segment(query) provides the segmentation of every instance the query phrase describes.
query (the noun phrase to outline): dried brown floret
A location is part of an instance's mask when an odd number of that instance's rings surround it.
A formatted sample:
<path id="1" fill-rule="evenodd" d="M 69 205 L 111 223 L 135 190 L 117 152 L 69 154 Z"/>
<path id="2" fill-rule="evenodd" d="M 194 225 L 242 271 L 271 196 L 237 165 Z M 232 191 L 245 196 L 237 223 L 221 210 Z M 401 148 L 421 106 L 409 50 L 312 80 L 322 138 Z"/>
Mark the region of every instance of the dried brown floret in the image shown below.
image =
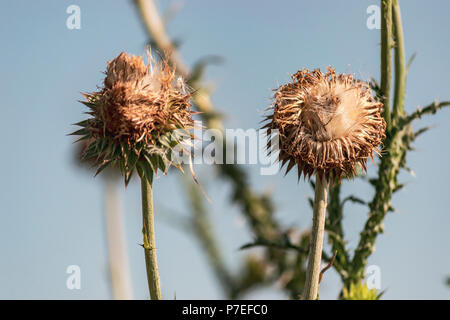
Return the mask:
<path id="1" fill-rule="evenodd" d="M 165 172 L 172 163 L 170 158 L 172 149 L 181 142 L 180 135 L 171 135 L 175 130 L 186 131 L 185 135 L 190 136 L 189 130 L 193 128 L 193 123 L 190 99 L 191 95 L 186 89 L 184 83 L 181 78 L 176 79 L 175 70 L 171 68 L 167 61 L 156 62 L 149 53 L 146 65 L 141 57 L 131 56 L 123 52 L 116 58 L 108 63 L 104 85 L 99 91 L 84 95 L 87 101 L 81 101 L 90 109 L 87 113 L 93 117 L 76 124 L 84 128 L 72 133 L 78 135 L 82 135 L 82 139 L 88 142 L 84 154 L 85 159 L 94 159 L 99 166 L 98 172 L 110 165 L 116 164 L 125 175 L 125 181 L 128 182 L 135 167 L 141 176 L 147 175 L 148 180 L 159 169 Z"/>
<path id="2" fill-rule="evenodd" d="M 298 175 L 310 176 L 315 172 L 329 179 L 338 180 L 343 176 L 353 176 L 356 172 L 358 164 L 365 171 L 367 158 L 372 156 L 373 152 L 380 154 L 378 148 L 385 136 L 385 122 L 382 116 L 382 103 L 374 100 L 370 88 L 364 83 L 355 79 L 352 75 L 341 74 L 336 76 L 335 71 L 330 66 L 325 74 L 318 69 L 311 71 L 306 69 L 300 70 L 292 76 L 292 82 L 279 87 L 275 93 L 272 113 L 265 118 L 269 121 L 265 126 L 269 131 L 278 130 L 280 141 L 280 149 L 279 158 L 283 166 L 288 163 L 287 172 L 296 165 L 298 169 Z"/>

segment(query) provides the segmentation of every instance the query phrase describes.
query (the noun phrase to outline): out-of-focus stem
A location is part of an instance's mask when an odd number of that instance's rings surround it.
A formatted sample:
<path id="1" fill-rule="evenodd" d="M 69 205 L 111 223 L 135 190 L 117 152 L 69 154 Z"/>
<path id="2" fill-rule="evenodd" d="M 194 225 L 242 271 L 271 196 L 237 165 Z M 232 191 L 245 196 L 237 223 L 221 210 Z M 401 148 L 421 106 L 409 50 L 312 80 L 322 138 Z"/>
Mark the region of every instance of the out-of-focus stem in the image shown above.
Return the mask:
<path id="1" fill-rule="evenodd" d="M 175 49 L 168 35 L 166 34 L 164 24 L 158 12 L 154 0 L 135 0 L 136 4 L 141 15 L 143 21 L 146 27 L 153 37 L 153 40 L 157 43 L 159 48 L 165 52 L 169 53 L 169 58 L 172 63 L 176 68 L 178 73 L 186 79 L 189 75 L 189 70 L 179 56 L 178 52 Z"/>
<path id="2" fill-rule="evenodd" d="M 141 179 L 142 202 L 144 246 L 146 266 L 148 284 L 151 300 L 162 300 L 161 294 L 159 273 L 158 268 L 155 242 L 154 219 L 152 186 L 145 177 Z"/>
<path id="3" fill-rule="evenodd" d="M 189 79 L 191 72 L 182 59 L 170 39 L 165 30 L 164 25 L 156 6 L 154 0 L 135 0 L 136 5 L 147 30 L 149 34 L 160 49 L 168 53 L 170 61 L 175 68 L 177 73 L 185 79 Z M 215 116 L 211 116 L 214 110 L 209 93 L 204 88 L 194 86 L 195 90 L 193 96 L 196 105 L 200 111 L 207 115 L 207 127 L 215 129 L 222 129 L 222 124 L 219 118 Z"/>
<path id="4" fill-rule="evenodd" d="M 106 174 L 105 185 L 105 192 L 104 196 L 105 206 L 105 213 L 107 236 L 109 255 L 109 265 L 113 298 L 117 300 L 129 300 L 133 299 L 130 273 L 126 245 L 123 216 L 121 215 L 119 196 L 117 190 L 117 179 Z"/>
<path id="5" fill-rule="evenodd" d="M 250 187 L 245 172 L 236 165 L 221 165 L 217 166 L 221 176 L 229 180 L 233 186 L 233 201 L 241 206 L 242 210 L 250 220 L 252 230 L 260 237 L 271 240 L 279 232 L 279 228 L 272 215 L 272 203 L 269 199 L 254 192 Z M 157 47 L 161 50 L 168 50 L 171 55 L 169 58 L 172 65 L 176 67 L 176 72 L 184 78 L 190 81 L 191 72 L 183 62 L 175 47 L 170 43 L 170 39 L 165 31 L 163 24 L 154 1 L 152 0 L 135 0 L 136 6 L 143 21 L 149 35 Z M 201 113 L 206 123 L 206 127 L 223 131 L 223 127 L 222 120 L 215 111 L 209 91 L 202 85 L 201 81 L 194 81 L 190 84 L 194 90 L 193 97 L 195 106 Z M 284 262 L 279 259 L 275 259 L 283 252 L 270 250 L 269 259 L 278 263 L 284 266 Z M 223 145 L 227 146 L 226 141 L 221 141 Z"/>
<path id="6" fill-rule="evenodd" d="M 193 217 L 192 221 L 193 223 L 193 227 L 198 239 L 210 261 L 213 269 L 223 288 L 229 298 L 235 298 L 235 285 L 233 277 L 228 268 L 219 249 L 219 245 L 214 235 L 210 217 L 204 205 L 203 197 L 199 190 L 189 178 L 185 176 L 183 176 L 186 193 L 188 194 L 191 205 Z"/>
<path id="7" fill-rule="evenodd" d="M 320 271 L 321 264 L 325 222 L 327 202 L 327 192 L 328 184 L 326 181 L 325 177 L 320 177 L 317 173 L 316 177 L 314 206 L 313 211 L 313 223 L 310 241 L 310 248 L 306 278 L 303 294 L 303 299 L 308 300 L 316 300 L 318 295 Z"/>
<path id="8" fill-rule="evenodd" d="M 384 116 L 388 130 L 391 128 L 391 121 L 390 98 L 391 83 L 392 61 L 392 0 L 381 0 L 381 11 L 382 15 L 381 24 L 381 81 L 380 85 L 381 93 L 381 97 L 384 107 Z"/>
<path id="9" fill-rule="evenodd" d="M 393 120 L 395 121 L 403 114 L 404 100 L 405 96 L 406 76 L 406 69 L 405 60 L 404 45 L 402 23 L 400 8 L 398 0 L 393 0 L 392 11 L 393 23 L 393 27 L 395 39 L 395 86 L 393 108 Z"/>

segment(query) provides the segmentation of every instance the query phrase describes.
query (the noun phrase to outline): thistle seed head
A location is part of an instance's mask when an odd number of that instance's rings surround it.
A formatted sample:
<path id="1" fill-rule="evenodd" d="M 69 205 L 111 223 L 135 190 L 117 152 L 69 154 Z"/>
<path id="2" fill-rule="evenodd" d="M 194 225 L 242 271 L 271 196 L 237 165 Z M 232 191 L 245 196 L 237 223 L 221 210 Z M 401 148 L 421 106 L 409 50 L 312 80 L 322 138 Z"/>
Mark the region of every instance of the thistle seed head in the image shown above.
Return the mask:
<path id="1" fill-rule="evenodd" d="M 176 79 L 175 70 L 171 68 L 167 60 L 156 62 L 148 51 L 147 66 L 141 57 L 131 56 L 124 52 L 108 63 L 103 87 L 94 93 L 84 94 L 86 101 L 80 101 L 89 108 L 90 118 L 75 125 L 83 127 L 72 134 L 82 136 L 79 140 L 87 140 L 87 146 L 83 152 L 85 161 L 94 159 L 99 168 L 97 174 L 106 167 L 110 165 L 117 165 L 125 176 L 125 181 L 127 185 L 135 168 L 141 177 L 146 176 L 151 182 L 153 175 L 159 169 L 166 172 L 170 165 L 174 165 L 181 169 L 180 165 L 175 165 L 171 160 L 171 152 L 174 147 L 182 143 L 182 135 L 172 135 L 175 130 L 185 132 L 185 136 L 192 137 L 190 131 L 193 127 L 193 123 L 190 99 L 192 95 L 187 91 L 182 79 Z"/>
<path id="2" fill-rule="evenodd" d="M 286 173 L 296 165 L 298 169 L 298 176 L 304 175 L 309 177 L 315 172 L 327 179 L 340 180 L 343 175 L 348 176 L 354 176 L 359 165 L 365 172 L 367 158 L 372 156 L 373 152 L 379 154 L 378 146 L 382 143 L 385 133 L 385 122 L 382 116 L 382 103 L 374 100 L 369 86 L 350 75 L 342 74 L 336 76 L 334 68 L 329 67 L 325 74 L 318 69 L 311 71 L 306 69 L 300 70 L 292 76 L 292 82 L 281 86 L 276 90 L 273 106 L 269 109 L 273 112 L 266 117 L 267 123 L 264 127 L 270 130 L 278 129 L 280 140 L 280 148 L 279 159 L 283 166 L 288 163 Z M 269 153 L 271 148 L 269 144 Z"/>

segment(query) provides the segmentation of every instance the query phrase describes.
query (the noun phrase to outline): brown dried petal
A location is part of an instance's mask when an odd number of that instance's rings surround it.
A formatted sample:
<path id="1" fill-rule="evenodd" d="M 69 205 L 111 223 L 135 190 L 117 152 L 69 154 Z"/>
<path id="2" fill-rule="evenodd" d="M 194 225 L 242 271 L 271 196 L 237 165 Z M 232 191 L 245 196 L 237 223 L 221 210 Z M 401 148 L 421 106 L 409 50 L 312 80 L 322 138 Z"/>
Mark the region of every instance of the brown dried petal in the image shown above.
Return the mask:
<path id="1" fill-rule="evenodd" d="M 155 138 L 176 128 L 187 129 L 193 126 L 190 98 L 190 94 L 185 92 L 184 86 L 180 86 L 180 81 L 175 81 L 175 72 L 166 61 L 157 64 L 149 54 L 149 65 L 144 64 L 142 57 L 130 56 L 126 53 L 122 53 L 108 64 L 103 90 L 95 93 L 98 98 L 98 109 L 94 116 L 99 121 L 93 122 L 97 126 L 101 123 L 101 131 L 103 135 L 132 144 L 143 140 L 148 144 L 153 143 Z"/>
<path id="2" fill-rule="evenodd" d="M 336 75 L 334 69 L 329 67 L 327 73 L 323 73 L 318 69 L 311 71 L 306 69 L 300 70 L 292 76 L 292 82 L 279 87 L 274 96 L 273 113 L 267 117 L 269 122 L 266 126 L 270 130 L 278 129 L 280 136 L 280 160 L 298 165 L 299 175 L 309 176 L 316 172 L 321 176 L 323 175 L 327 178 L 340 179 L 342 175 L 353 176 L 358 165 L 365 171 L 367 158 L 372 156 L 373 152 L 379 153 L 378 148 L 385 136 L 385 122 L 382 116 L 382 103 L 375 101 L 372 96 L 370 88 L 364 83 L 353 78 L 353 76 L 344 74 Z"/>

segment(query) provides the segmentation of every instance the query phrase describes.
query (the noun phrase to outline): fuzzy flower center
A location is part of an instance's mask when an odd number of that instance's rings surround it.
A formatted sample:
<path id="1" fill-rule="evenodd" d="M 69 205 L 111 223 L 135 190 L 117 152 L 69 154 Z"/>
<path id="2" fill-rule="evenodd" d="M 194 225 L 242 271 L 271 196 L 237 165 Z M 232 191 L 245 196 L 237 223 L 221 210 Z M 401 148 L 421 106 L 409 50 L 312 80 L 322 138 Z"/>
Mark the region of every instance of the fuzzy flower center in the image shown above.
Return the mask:
<path id="1" fill-rule="evenodd" d="M 372 156 L 372 152 L 379 153 L 378 147 L 384 137 L 385 123 L 381 114 L 382 110 L 382 104 L 373 98 L 370 88 L 364 83 L 355 79 L 352 75 L 338 74 L 330 67 L 327 72 L 323 73 L 318 69 L 311 71 L 306 69 L 300 70 L 292 76 L 292 82 L 281 86 L 276 91 L 272 114 L 265 117 L 269 122 L 265 127 L 278 130 L 280 134 L 280 152 L 279 159 L 284 164 L 289 162 L 288 170 L 297 164 L 300 174 L 310 175 L 315 171 L 328 177 L 330 173 L 335 179 L 339 179 L 342 174 L 352 175 L 356 173 L 356 165 L 365 170 L 367 158 Z"/>
<path id="2" fill-rule="evenodd" d="M 347 86 L 344 82 L 339 81 L 331 86 L 324 81 L 320 83 L 317 87 L 312 88 L 310 95 L 307 96 L 304 103 L 304 109 L 301 113 L 300 120 L 300 126 L 304 126 L 311 136 L 316 141 L 330 141 L 348 136 L 361 123 L 362 109 L 360 102 L 361 89 Z"/>
<path id="3" fill-rule="evenodd" d="M 189 100 L 190 95 L 186 91 L 182 81 L 176 80 L 174 71 L 165 63 L 156 63 L 151 57 L 146 66 L 142 58 L 122 53 L 115 59 L 108 63 L 104 84 L 104 88 L 100 95 L 100 112 L 98 117 L 102 122 L 107 133 L 116 139 L 126 139 L 133 142 L 138 142 L 144 140 L 148 143 L 153 143 L 155 138 L 178 127 L 184 127 L 191 126 L 192 121 Z"/>

